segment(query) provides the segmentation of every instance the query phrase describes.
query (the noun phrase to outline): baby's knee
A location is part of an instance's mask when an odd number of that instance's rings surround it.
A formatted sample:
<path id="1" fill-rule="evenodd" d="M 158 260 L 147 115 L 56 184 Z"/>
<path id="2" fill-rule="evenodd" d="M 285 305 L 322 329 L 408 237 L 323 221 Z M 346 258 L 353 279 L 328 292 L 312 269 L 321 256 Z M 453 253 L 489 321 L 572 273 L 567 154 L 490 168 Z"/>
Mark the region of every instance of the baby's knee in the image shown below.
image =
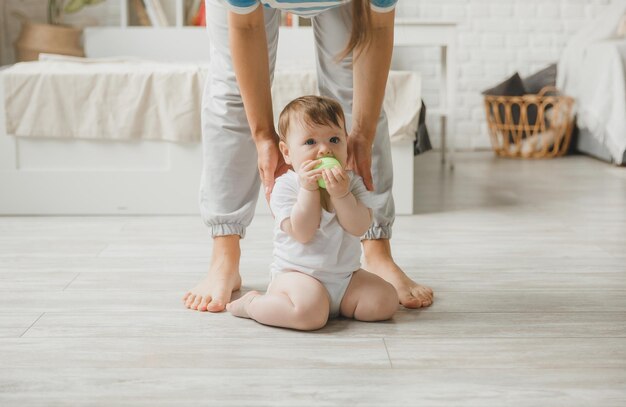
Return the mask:
<path id="1" fill-rule="evenodd" d="M 393 317 L 398 308 L 399 300 L 395 288 L 389 283 L 385 282 L 385 284 L 378 290 L 376 294 L 371 296 L 367 301 L 368 305 L 362 309 L 365 318 L 361 320 L 376 321 L 380 321 L 387 320 Z"/>
<path id="2" fill-rule="evenodd" d="M 323 304 L 313 304 L 306 306 L 300 306 L 295 309 L 296 314 L 295 318 L 297 322 L 296 329 L 307 331 L 317 330 L 323 328 L 327 323 L 329 316 L 329 312 L 328 307 L 324 307 Z"/>
<path id="3" fill-rule="evenodd" d="M 385 320 L 390 319 L 394 315 L 398 308 L 399 300 L 396 289 L 390 283 L 386 283 L 385 289 L 384 289 L 380 299 L 379 300 L 380 314 L 381 320 Z"/>
<path id="4" fill-rule="evenodd" d="M 382 300 L 381 309 L 382 319 L 390 319 L 395 314 L 398 309 L 398 304 L 401 302 L 398 298 L 398 293 L 395 287 L 388 283 L 387 284 L 387 288 L 385 289 L 384 300 Z"/>

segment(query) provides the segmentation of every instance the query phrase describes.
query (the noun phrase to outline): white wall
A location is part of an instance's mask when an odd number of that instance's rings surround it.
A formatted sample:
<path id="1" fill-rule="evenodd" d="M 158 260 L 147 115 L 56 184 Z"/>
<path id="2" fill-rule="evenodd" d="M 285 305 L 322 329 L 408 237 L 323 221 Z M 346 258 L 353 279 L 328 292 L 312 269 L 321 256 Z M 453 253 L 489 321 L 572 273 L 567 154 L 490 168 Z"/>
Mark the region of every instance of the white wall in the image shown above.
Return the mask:
<path id="1" fill-rule="evenodd" d="M 397 17 L 453 20 L 459 22 L 459 72 L 456 123 L 451 131 L 455 132 L 458 148 L 485 148 L 490 147 L 484 116 L 481 92 L 518 71 L 523 77 L 557 61 L 569 37 L 578 30 L 580 26 L 610 5 L 625 0 L 398 0 Z M 437 87 L 435 74 L 439 58 L 437 51 L 426 49 L 400 52 L 394 55 L 394 68 L 416 67 L 423 75 L 423 88 L 427 105 L 435 105 L 438 101 Z M 437 124 L 433 121 L 428 123 L 435 146 L 439 145 Z"/>

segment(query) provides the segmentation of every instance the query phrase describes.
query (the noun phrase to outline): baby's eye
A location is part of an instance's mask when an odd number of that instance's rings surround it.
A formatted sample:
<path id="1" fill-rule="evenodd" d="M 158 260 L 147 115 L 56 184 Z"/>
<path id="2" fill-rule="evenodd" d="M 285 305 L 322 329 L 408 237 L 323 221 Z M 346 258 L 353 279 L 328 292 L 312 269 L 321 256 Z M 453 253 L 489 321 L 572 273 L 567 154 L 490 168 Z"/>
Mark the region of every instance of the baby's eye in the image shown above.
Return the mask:
<path id="1" fill-rule="evenodd" d="M 315 140 L 311 138 L 305 141 L 305 145 L 313 145 L 315 144 Z"/>
<path id="2" fill-rule="evenodd" d="M 338 144 L 340 142 L 340 138 L 335 136 L 336 137 L 332 137 L 330 140 L 331 143 Z"/>

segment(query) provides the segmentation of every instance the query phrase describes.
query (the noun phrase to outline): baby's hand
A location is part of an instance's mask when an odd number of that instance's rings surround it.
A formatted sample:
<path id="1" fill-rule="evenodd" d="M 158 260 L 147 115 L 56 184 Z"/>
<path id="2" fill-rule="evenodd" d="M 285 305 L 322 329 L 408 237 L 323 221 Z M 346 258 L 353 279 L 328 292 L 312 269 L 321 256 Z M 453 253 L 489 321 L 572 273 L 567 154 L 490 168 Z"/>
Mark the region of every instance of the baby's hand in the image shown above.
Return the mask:
<path id="1" fill-rule="evenodd" d="M 329 169 L 324 169 L 322 173 L 326 188 L 331 198 L 342 198 L 346 196 L 350 192 L 349 187 L 349 178 L 346 172 L 340 166 L 336 166 Z"/>
<path id="2" fill-rule="evenodd" d="M 311 191 L 315 191 L 319 189 L 318 180 L 321 176 L 321 169 L 314 169 L 320 162 L 320 160 L 308 160 L 303 162 L 298 172 L 301 187 L 307 190 Z"/>

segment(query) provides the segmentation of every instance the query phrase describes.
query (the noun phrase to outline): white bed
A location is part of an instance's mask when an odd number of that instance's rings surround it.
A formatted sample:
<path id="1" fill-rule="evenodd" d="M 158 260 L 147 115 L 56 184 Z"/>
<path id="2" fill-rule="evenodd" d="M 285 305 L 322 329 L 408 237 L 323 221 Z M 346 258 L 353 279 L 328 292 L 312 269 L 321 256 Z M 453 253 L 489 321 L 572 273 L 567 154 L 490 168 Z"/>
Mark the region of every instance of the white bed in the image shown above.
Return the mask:
<path id="1" fill-rule="evenodd" d="M 46 61 L 30 65 L 18 65 L 1 71 L 0 96 L 3 102 L 7 93 L 12 96 L 4 103 L 0 103 L 0 129 L 9 128 L 0 135 L 0 214 L 194 214 L 198 212 L 197 195 L 201 166 L 199 135 L 199 105 L 202 78 L 205 73 L 201 64 L 184 64 L 172 65 L 140 63 L 147 70 L 143 73 L 144 85 L 161 90 L 157 83 L 165 78 L 185 84 L 184 93 L 169 92 L 163 99 L 162 107 L 167 105 L 167 100 L 193 100 L 187 108 L 167 113 L 156 111 L 143 125 L 141 120 L 131 120 L 134 104 L 133 89 L 128 97 L 117 98 L 115 104 L 107 104 L 107 97 L 92 103 L 89 109 L 80 108 L 87 92 L 92 91 L 103 95 L 119 91 L 119 84 L 111 86 L 117 79 L 106 80 L 106 69 L 124 71 L 126 63 L 82 61 L 71 69 L 66 65 L 54 76 L 52 66 L 73 63 L 66 61 Z M 410 214 L 413 210 L 413 146 L 421 97 L 419 74 L 393 73 L 390 83 L 391 88 L 404 93 L 405 99 L 393 98 L 384 102 L 398 105 L 393 110 L 403 112 L 390 121 L 394 167 L 394 197 L 398 214 Z M 296 46 L 299 52 L 286 52 L 279 47 L 279 63 L 276 84 L 299 84 L 300 87 L 284 86 L 276 91 L 275 111 L 279 104 L 300 92 L 309 93 L 315 87 L 314 76 L 306 66 L 295 71 L 293 61 L 301 58 L 310 41 L 298 37 L 307 33 L 291 31 L 286 34 L 281 33 L 283 47 Z M 267 206 L 261 198 L 257 207 L 258 213 L 268 213 Z M 141 113 L 148 119 L 147 111 L 160 108 L 153 104 Z M 128 113 L 122 127 L 118 118 L 124 117 L 124 108 Z M 73 81 L 74 86 L 63 86 L 63 80 Z M 105 69 L 101 75 L 92 74 L 100 69 Z M 171 122 L 172 117 L 179 117 L 179 122 Z M 77 111 L 88 116 L 79 118 Z M 131 69 L 133 76 L 141 72 Z M 74 71 L 75 76 L 62 73 Z M 5 124 L 5 110 L 9 113 Z"/>
<path id="2" fill-rule="evenodd" d="M 616 35 L 620 21 L 626 14 L 626 3 L 620 3 L 611 6 L 606 12 L 581 30 L 568 44 L 559 62 L 557 84 L 559 88 L 576 99 L 577 124 L 579 131 L 577 145 L 579 151 L 618 165 L 626 165 L 626 37 L 617 37 Z"/>

